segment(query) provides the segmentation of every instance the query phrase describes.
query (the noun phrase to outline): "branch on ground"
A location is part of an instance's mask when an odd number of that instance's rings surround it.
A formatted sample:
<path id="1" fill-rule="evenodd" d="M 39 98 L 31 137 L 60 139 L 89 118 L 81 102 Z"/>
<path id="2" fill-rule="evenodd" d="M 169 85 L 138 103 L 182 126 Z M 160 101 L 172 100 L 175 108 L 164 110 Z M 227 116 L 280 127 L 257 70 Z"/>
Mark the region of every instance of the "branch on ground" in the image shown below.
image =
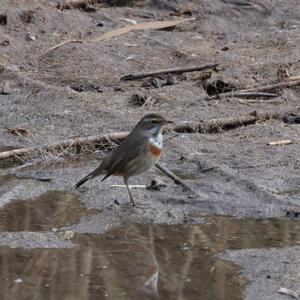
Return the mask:
<path id="1" fill-rule="evenodd" d="M 213 69 L 215 68 L 219 65 L 215 63 L 211 63 L 211 64 L 202 65 L 198 66 L 186 66 L 168 69 L 159 70 L 143 73 L 132 75 L 132 74 L 121 77 L 121 80 L 135 80 L 149 77 L 154 76 L 156 76 L 164 74 L 181 74 L 186 72 L 190 72 L 201 71 L 208 69 Z"/>
<path id="2" fill-rule="evenodd" d="M 80 153 L 80 149 L 85 146 L 92 145 L 97 149 L 108 150 L 124 139 L 128 134 L 128 132 L 118 132 L 106 135 L 83 137 L 67 140 L 60 143 L 36 147 L 15 149 L 2 152 L 0 152 L 0 160 L 15 157 L 22 158 L 31 157 L 29 158 L 42 157 L 47 153 L 62 156 L 71 152 Z M 261 113 L 253 112 L 250 114 L 234 117 L 214 119 L 200 122 L 187 122 L 173 126 L 174 127 L 167 128 L 166 132 L 189 133 L 215 133 L 253 124 L 258 121 L 263 122 L 270 119 L 276 119 L 281 120 L 288 115 L 295 112 L 294 110 L 292 111 L 287 111 L 279 113 Z"/>
<path id="3" fill-rule="evenodd" d="M 274 84 L 272 84 L 261 86 L 254 87 L 246 89 L 229 92 L 219 94 L 209 97 L 204 98 L 207 100 L 211 100 L 224 98 L 233 97 L 238 97 L 240 93 L 259 92 L 269 92 L 276 91 L 280 89 L 289 88 L 294 87 L 300 85 L 300 83 L 299 76 L 295 76 L 295 77 L 288 81 Z M 296 78 L 296 80 L 293 79 Z"/>

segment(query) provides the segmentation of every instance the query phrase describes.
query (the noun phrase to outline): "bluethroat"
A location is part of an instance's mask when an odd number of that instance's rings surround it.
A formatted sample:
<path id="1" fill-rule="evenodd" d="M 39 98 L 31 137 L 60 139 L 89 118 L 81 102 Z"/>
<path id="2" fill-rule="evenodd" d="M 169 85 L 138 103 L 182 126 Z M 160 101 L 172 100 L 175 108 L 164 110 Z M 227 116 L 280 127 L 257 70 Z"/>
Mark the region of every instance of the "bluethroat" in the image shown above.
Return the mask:
<path id="1" fill-rule="evenodd" d="M 129 196 L 131 205 L 136 206 L 134 199 L 128 184 L 129 177 L 138 175 L 150 169 L 159 159 L 161 155 L 163 143 L 162 132 L 164 125 L 172 122 L 157 114 L 152 113 L 146 115 L 141 119 L 130 133 L 118 147 L 109 155 L 103 160 L 99 167 L 78 182 L 74 187 L 76 189 L 88 180 L 100 175 L 105 175 L 102 181 L 111 176 L 111 175 L 123 177 Z"/>

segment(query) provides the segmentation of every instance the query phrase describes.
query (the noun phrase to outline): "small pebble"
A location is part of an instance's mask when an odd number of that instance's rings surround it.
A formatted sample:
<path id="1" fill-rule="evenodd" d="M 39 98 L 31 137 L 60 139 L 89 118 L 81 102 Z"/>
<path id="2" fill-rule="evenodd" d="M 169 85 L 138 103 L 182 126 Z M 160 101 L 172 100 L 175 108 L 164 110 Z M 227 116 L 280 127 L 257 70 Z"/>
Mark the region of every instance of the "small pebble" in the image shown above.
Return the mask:
<path id="1" fill-rule="evenodd" d="M 32 34 L 29 32 L 27 32 L 25 38 L 27 41 L 35 41 L 36 40 L 36 36 Z"/>

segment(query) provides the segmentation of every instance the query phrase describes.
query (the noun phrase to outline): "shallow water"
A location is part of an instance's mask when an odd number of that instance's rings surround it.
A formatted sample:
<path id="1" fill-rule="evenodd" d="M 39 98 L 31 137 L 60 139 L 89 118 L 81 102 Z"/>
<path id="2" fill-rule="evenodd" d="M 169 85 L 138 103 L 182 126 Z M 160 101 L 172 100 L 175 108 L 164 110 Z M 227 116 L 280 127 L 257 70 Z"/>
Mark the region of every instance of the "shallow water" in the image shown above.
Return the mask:
<path id="1" fill-rule="evenodd" d="M 31 249 L 0 247 L 0 282 L 2 299 L 174 299 L 242 299 L 246 280 L 239 275 L 239 270 L 233 264 L 217 259 L 216 254 L 228 249 L 279 247 L 296 244 L 300 239 L 300 222 L 287 219 L 256 220 L 252 219 L 240 220 L 217 216 L 204 218 L 204 224 L 175 225 L 147 224 L 125 225 L 114 229 L 102 235 L 92 234 L 77 234 L 71 239 L 78 247 L 63 249 Z M 64 225 L 78 222 L 82 216 L 96 214 L 96 211 L 86 210 L 82 204 L 68 193 L 52 191 L 45 194 L 38 199 L 30 201 L 20 201 L 11 203 L 0 210 L 0 231 L 47 231 Z M 97 215 L 101 218 L 101 213 Z"/>
<path id="2" fill-rule="evenodd" d="M 49 191 L 38 198 L 28 201 L 24 201 L 20 200 L 12 202 L 0 209 L 0 232 L 33 231 L 48 231 L 58 227 L 79 221 L 81 217 L 95 213 L 93 210 L 87 210 L 83 204 L 75 197 L 71 193 L 62 191 Z"/>

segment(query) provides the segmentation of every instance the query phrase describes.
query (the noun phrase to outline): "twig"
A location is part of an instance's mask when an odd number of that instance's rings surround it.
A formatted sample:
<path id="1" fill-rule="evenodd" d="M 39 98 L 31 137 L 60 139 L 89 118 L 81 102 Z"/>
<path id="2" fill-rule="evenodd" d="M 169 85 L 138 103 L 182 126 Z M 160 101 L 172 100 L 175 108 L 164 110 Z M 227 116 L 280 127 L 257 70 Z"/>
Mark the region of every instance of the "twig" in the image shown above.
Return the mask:
<path id="1" fill-rule="evenodd" d="M 267 143 L 267 145 L 274 146 L 280 146 L 293 144 L 293 141 L 289 139 L 285 139 L 285 140 L 272 141 Z"/>
<path id="2" fill-rule="evenodd" d="M 249 92 L 252 91 L 262 92 L 263 91 L 269 91 L 280 88 L 286 88 L 293 87 L 299 85 L 300 85 L 300 80 L 292 80 L 290 81 L 273 84 L 266 85 L 264 86 L 249 88 L 243 91 Z"/>
<path id="3" fill-rule="evenodd" d="M 243 126 L 253 124 L 259 121 L 263 122 L 272 119 L 282 120 L 286 116 L 292 113 L 297 113 L 296 109 L 275 113 L 274 112 L 260 113 L 260 114 L 255 111 L 253 113 L 237 117 L 219 118 L 201 122 L 197 123 L 193 123 L 187 122 L 183 124 L 174 126 L 173 129 L 175 132 L 184 133 L 216 133 L 225 130 L 229 130 Z"/>
<path id="4" fill-rule="evenodd" d="M 162 171 L 165 175 L 172 179 L 176 184 L 180 184 L 181 185 L 188 190 L 192 192 L 198 196 L 204 199 L 207 199 L 208 196 L 198 191 L 196 191 L 191 187 L 188 185 L 176 175 L 166 167 L 161 164 L 162 163 L 157 162 L 155 165 L 158 169 Z"/>
<path id="5" fill-rule="evenodd" d="M 115 253 L 128 252 L 133 250 L 129 249 L 122 249 L 120 250 L 111 250 L 101 251 L 97 251 L 97 253 Z"/>
<path id="6" fill-rule="evenodd" d="M 242 126 L 253 124 L 259 120 L 265 120 L 271 117 L 268 115 L 245 115 L 247 116 L 213 119 L 205 122 L 193 123 L 187 122 L 183 124 L 174 127 L 174 131 L 181 133 L 214 133 L 235 128 Z"/>
<path id="7" fill-rule="evenodd" d="M 187 188 L 189 188 L 180 178 L 167 168 L 160 163 L 158 162 L 154 165 L 159 169 L 166 175 L 173 180 L 177 184 L 181 184 Z"/>
<path id="8" fill-rule="evenodd" d="M 142 189 L 146 189 L 146 185 L 129 185 L 130 188 L 135 188 L 139 189 L 138 188 Z M 111 185 L 110 188 L 127 188 L 126 185 Z"/>
<path id="9" fill-rule="evenodd" d="M 295 109 L 279 113 L 265 113 L 259 114 L 255 112 L 254 113 L 238 117 L 234 117 L 215 119 L 196 123 L 192 122 L 176 125 L 170 129 L 175 132 L 180 133 L 213 133 L 231 129 L 246 125 L 253 124 L 257 121 L 265 121 L 271 119 L 283 119 L 287 114 L 295 113 Z M 128 134 L 128 132 L 117 132 L 108 135 L 92 136 L 67 140 L 60 143 L 50 145 L 46 145 L 38 147 L 24 148 L 16 149 L 0 152 L 0 160 L 1 160 L 16 156 L 22 157 L 27 156 L 38 156 L 46 152 L 54 152 L 58 150 L 63 150 L 81 147 L 85 145 L 93 145 L 100 146 L 99 149 L 106 149 L 112 146 L 116 142 L 123 140 Z M 170 132 L 169 128 L 167 132 Z"/>
<path id="10" fill-rule="evenodd" d="M 218 64 L 214 63 L 211 64 L 209 64 L 198 66 L 178 67 L 176 68 L 166 69 L 148 72 L 134 75 L 132 74 L 121 77 L 120 80 L 134 80 L 164 74 L 180 74 L 185 72 L 189 72 L 200 71 L 207 69 L 212 69 L 218 66 Z"/>
<path id="11" fill-rule="evenodd" d="M 300 294 L 292 290 L 282 287 L 280 287 L 280 289 L 276 292 L 283 294 L 288 295 L 294 298 L 299 300 L 300 298 Z"/>
<path id="12" fill-rule="evenodd" d="M 105 146 L 110 145 L 114 142 L 123 140 L 128 134 L 128 132 L 118 132 L 109 135 L 95 136 L 91 136 L 83 138 L 77 138 L 50 145 L 46 145 L 39 147 L 24 148 L 16 149 L 0 152 L 0 160 L 16 156 L 31 156 L 29 155 L 37 156 L 45 152 L 51 152 L 55 151 L 59 149 L 65 149 L 71 147 L 76 147 L 91 144 L 97 144 Z"/>
<path id="13" fill-rule="evenodd" d="M 279 95 L 275 93 L 256 92 L 252 92 L 236 91 L 232 91 L 232 97 L 238 97 L 242 98 L 253 97 L 251 98 L 260 97 L 271 98 L 278 97 Z"/>
<path id="14" fill-rule="evenodd" d="M 239 93 L 258 92 L 270 91 L 272 90 L 282 88 L 288 88 L 300 85 L 300 80 L 290 80 L 290 81 L 273 84 L 245 89 L 244 90 L 240 90 L 233 92 L 228 92 L 215 95 L 210 97 L 206 97 L 205 99 L 208 100 L 212 100 L 220 98 L 229 97 L 234 97 L 235 95 L 235 93 Z"/>
<path id="15" fill-rule="evenodd" d="M 296 75 L 298 76 L 294 76 L 287 78 L 291 81 L 293 81 L 300 80 L 300 75 Z"/>

